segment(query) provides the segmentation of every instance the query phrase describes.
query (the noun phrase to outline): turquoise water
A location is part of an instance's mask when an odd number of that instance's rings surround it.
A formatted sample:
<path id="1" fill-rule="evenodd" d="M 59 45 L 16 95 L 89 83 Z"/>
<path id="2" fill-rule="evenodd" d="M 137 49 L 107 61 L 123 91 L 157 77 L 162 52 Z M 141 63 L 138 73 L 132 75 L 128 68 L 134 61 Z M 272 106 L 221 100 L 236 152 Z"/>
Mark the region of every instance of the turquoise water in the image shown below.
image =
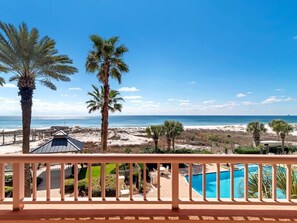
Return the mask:
<path id="1" fill-rule="evenodd" d="M 182 122 L 186 126 L 226 125 L 242 124 L 246 124 L 252 121 L 260 121 L 266 123 L 274 119 L 282 119 L 292 124 L 297 123 L 297 116 L 202 116 L 204 115 L 198 116 L 193 115 L 189 116 L 185 116 L 179 115 L 180 116 L 170 115 L 151 115 L 143 116 L 110 116 L 109 121 L 110 127 L 144 127 L 155 124 L 159 124 L 167 120 L 176 120 Z M 55 126 L 71 126 L 94 127 L 100 127 L 101 118 L 98 116 L 78 116 L 56 117 L 52 116 L 38 117 L 33 116 L 32 121 L 32 128 L 41 128 Z M 9 116 L 0 116 L 0 129 L 17 129 L 21 128 L 21 117 Z"/>
<path id="2" fill-rule="evenodd" d="M 244 198 L 244 165 L 240 164 L 235 166 L 240 169 L 234 170 L 234 198 Z M 222 171 L 220 175 L 220 194 L 221 198 L 230 198 L 230 171 Z M 217 186 L 216 173 L 206 173 L 206 198 L 216 198 L 216 188 Z M 192 186 L 199 194 L 203 194 L 202 187 L 202 174 L 196 174 L 198 175 L 193 175 L 192 180 Z M 249 164 L 248 169 L 248 173 L 254 174 L 258 172 L 258 166 L 254 164 Z M 277 197 L 282 200 L 286 196 L 277 188 Z M 272 173 L 272 166 L 263 166 L 263 171 L 267 171 L 268 173 Z M 187 182 L 188 180 L 188 176 L 186 176 Z"/>

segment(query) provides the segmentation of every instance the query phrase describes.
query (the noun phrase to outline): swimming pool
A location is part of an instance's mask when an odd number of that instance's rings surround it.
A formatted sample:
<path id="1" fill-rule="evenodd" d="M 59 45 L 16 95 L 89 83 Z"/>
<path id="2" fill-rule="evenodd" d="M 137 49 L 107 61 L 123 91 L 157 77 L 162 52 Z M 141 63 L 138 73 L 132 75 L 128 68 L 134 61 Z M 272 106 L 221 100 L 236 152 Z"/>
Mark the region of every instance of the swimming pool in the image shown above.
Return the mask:
<path id="1" fill-rule="evenodd" d="M 244 164 L 236 164 L 234 172 L 234 198 L 244 198 Z M 220 178 L 220 194 L 221 198 L 230 198 L 230 171 L 221 171 Z M 217 187 L 216 172 L 212 173 L 206 173 L 206 198 L 216 198 L 216 185 Z M 203 191 L 202 190 L 202 174 L 196 174 L 198 175 L 193 175 L 192 180 L 192 186 L 195 191 L 202 195 Z M 258 172 L 258 165 L 254 164 L 248 164 L 248 173 L 254 174 Z M 277 188 L 277 197 L 280 199 L 285 198 L 285 195 Z M 263 166 L 263 171 L 267 171 L 268 173 L 272 173 L 272 166 Z M 189 177 L 187 175 L 186 177 L 187 182 Z"/>

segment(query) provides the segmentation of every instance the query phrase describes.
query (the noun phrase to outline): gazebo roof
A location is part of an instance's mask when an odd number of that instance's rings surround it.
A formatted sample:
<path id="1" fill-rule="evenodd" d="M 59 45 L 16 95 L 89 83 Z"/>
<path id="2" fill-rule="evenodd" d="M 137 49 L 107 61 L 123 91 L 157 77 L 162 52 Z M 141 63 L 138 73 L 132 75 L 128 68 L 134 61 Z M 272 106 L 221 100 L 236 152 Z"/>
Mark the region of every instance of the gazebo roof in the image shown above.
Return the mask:
<path id="1" fill-rule="evenodd" d="M 58 153 L 79 152 L 81 152 L 84 146 L 84 143 L 68 136 L 64 131 L 60 130 L 53 135 L 53 139 L 39 147 L 30 151 L 31 154 L 39 154 Z"/>

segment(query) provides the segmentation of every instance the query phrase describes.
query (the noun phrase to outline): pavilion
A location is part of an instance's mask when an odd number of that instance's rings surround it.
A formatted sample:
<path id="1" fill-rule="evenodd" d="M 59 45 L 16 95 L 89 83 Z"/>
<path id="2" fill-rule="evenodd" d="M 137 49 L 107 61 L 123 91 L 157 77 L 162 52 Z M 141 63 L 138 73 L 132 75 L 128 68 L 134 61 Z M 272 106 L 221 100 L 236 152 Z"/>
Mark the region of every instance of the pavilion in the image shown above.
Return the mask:
<path id="1" fill-rule="evenodd" d="M 84 143 L 68 136 L 68 134 L 61 130 L 57 131 L 54 135 L 53 133 L 53 138 L 49 141 L 41 146 L 30 151 L 31 154 L 42 154 L 61 153 L 81 153 L 83 149 L 84 145 Z"/>

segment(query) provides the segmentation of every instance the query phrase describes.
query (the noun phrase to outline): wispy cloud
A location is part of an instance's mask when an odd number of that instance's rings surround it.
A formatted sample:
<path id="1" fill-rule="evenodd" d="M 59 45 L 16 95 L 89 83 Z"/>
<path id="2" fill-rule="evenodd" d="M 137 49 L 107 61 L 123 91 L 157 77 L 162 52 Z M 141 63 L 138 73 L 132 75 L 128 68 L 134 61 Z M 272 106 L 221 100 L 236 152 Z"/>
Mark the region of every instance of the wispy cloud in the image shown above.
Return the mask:
<path id="1" fill-rule="evenodd" d="M 246 106 L 252 105 L 256 104 L 256 103 L 249 101 L 244 101 L 240 103 Z"/>
<path id="2" fill-rule="evenodd" d="M 238 98 L 246 97 L 248 95 L 244 93 L 239 93 L 235 96 Z"/>
<path id="3" fill-rule="evenodd" d="M 83 89 L 78 87 L 77 87 L 73 87 L 68 89 L 71 91 L 81 91 Z"/>
<path id="4" fill-rule="evenodd" d="M 1 87 L 6 88 L 16 88 L 18 87 L 14 84 L 5 84 Z"/>
<path id="5" fill-rule="evenodd" d="M 287 90 L 282 88 L 278 88 L 274 90 L 280 92 L 286 91 Z"/>
<path id="6" fill-rule="evenodd" d="M 118 91 L 123 92 L 136 92 L 140 90 L 135 87 L 122 87 L 118 89 Z"/>
<path id="7" fill-rule="evenodd" d="M 187 99 L 178 99 L 170 98 L 172 99 L 168 99 L 168 101 L 173 102 L 185 103 L 189 103 L 191 101 Z"/>
<path id="8" fill-rule="evenodd" d="M 188 102 L 183 102 L 178 105 L 182 106 L 189 106 L 191 104 Z"/>
<path id="9" fill-rule="evenodd" d="M 201 103 L 205 104 L 211 104 L 215 102 L 215 100 L 208 100 Z"/>
<path id="10" fill-rule="evenodd" d="M 190 85 L 194 85 L 199 84 L 195 81 L 191 81 L 187 83 Z"/>
<path id="11" fill-rule="evenodd" d="M 273 96 L 271 96 L 269 97 L 260 103 L 265 104 L 269 104 L 281 102 L 285 102 L 294 101 L 294 99 L 290 97 L 285 98 Z"/>
<path id="12" fill-rule="evenodd" d="M 131 100 L 141 99 L 143 97 L 141 96 L 125 96 L 122 98 L 126 99 Z"/>

